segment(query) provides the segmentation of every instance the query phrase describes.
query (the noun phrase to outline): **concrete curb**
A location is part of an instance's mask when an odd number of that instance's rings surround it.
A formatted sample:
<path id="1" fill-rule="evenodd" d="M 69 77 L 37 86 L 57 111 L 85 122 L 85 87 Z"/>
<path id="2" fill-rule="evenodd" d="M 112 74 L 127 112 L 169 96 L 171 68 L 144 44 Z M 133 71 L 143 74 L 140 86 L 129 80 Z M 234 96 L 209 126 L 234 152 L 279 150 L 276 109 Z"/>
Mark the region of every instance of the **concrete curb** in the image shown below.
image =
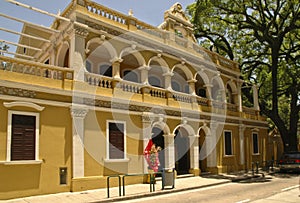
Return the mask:
<path id="1" fill-rule="evenodd" d="M 176 189 L 177 188 L 172 189 L 158 190 L 154 192 L 150 193 L 138 194 L 134 195 L 134 194 L 126 196 L 119 197 L 115 197 L 107 199 L 96 201 L 91 202 L 93 203 L 112 202 L 123 201 L 136 199 L 141 198 L 154 196 L 167 194 L 180 192 L 190 190 L 198 189 L 208 187 L 215 186 L 232 182 L 231 180 L 225 180 L 221 182 L 204 185 L 191 187 Z"/>

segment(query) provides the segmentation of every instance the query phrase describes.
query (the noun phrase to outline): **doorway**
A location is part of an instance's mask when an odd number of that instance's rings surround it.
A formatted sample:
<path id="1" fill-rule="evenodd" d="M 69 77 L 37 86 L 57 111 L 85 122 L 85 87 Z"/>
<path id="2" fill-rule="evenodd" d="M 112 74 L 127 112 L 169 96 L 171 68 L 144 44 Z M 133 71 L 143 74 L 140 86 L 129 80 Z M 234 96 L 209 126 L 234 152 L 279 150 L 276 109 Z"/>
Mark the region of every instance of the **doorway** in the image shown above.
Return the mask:
<path id="1" fill-rule="evenodd" d="M 202 148 L 205 147 L 205 144 L 204 146 L 206 136 L 204 131 L 202 128 L 199 133 L 199 167 L 202 173 L 203 172 L 207 172 L 207 153 L 205 149 Z"/>
<path id="2" fill-rule="evenodd" d="M 180 128 L 175 131 L 174 143 L 175 153 L 175 168 L 177 172 L 178 175 L 187 174 L 189 173 L 190 165 L 190 148 L 189 137 L 187 131 L 183 128 L 180 127 Z"/>
<path id="3" fill-rule="evenodd" d="M 152 132 L 152 141 L 156 146 L 157 147 L 161 147 L 161 151 L 159 153 L 159 157 L 160 165 L 158 169 L 158 171 L 162 171 L 165 167 L 165 163 L 164 146 L 165 146 L 164 142 L 164 138 L 163 134 L 164 135 L 163 131 L 159 128 L 155 127 L 153 127 Z"/>

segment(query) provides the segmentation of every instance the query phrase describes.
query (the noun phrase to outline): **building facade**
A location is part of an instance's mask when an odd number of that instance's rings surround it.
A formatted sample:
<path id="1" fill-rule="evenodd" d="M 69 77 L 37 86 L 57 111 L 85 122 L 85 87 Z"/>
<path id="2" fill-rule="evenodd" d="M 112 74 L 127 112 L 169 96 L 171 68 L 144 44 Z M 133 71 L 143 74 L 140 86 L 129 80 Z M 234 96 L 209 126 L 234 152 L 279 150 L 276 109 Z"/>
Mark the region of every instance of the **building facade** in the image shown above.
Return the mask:
<path id="1" fill-rule="evenodd" d="M 106 187 L 106 179 L 109 175 L 120 174 L 140 174 L 148 171 L 143 152 L 150 139 L 162 149 L 159 154 L 160 168 L 175 168 L 177 174 L 191 174 L 198 175 L 204 172 L 221 173 L 249 169 L 252 162 L 262 162 L 267 160 L 268 127 L 265 117 L 260 116 L 256 86 L 245 86 L 237 63 L 205 49 L 199 46 L 193 34 L 193 28 L 178 2 L 165 12 L 163 23 L 157 28 L 135 18 L 131 11 L 126 15 L 88 0 L 74 0 L 53 23 L 49 29 L 31 24 L 24 24 L 19 44 L 15 57 L 0 56 L 0 113 L 1 117 L 0 130 L 0 182 L 6 184 L 0 184 L 0 199 L 5 199 L 31 195 L 71 191 L 78 191 Z M 254 103 L 252 107 L 243 107 L 241 87 L 252 88 Z M 129 179 L 129 183 L 144 182 L 144 176 L 134 176 Z"/>

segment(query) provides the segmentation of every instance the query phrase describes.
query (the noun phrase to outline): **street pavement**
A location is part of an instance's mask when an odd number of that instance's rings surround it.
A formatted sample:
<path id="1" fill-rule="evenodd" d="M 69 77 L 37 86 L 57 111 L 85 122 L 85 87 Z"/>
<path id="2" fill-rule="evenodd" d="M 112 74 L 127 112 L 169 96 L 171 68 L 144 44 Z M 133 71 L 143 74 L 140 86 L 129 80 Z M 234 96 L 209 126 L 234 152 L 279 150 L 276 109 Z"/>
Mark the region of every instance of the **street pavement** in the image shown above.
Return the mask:
<path id="1" fill-rule="evenodd" d="M 198 176 L 182 178 L 177 178 L 175 181 L 175 188 L 171 190 L 171 187 L 166 187 L 162 191 L 162 184 L 161 180 L 156 181 L 155 187 L 155 191 L 150 192 L 150 184 L 141 184 L 127 185 L 125 188 L 125 196 L 119 197 L 119 187 L 114 187 L 110 189 L 109 194 L 110 197 L 108 199 L 108 192 L 106 188 L 79 192 L 69 192 L 45 195 L 41 195 L 21 198 L 8 200 L 0 200 L 0 203 L 58 203 L 88 203 L 126 201 L 142 198 L 175 193 L 197 189 L 210 187 L 224 184 L 232 182 L 232 180 L 248 180 L 254 177 L 247 175 L 222 175 L 210 175 L 203 177 Z M 294 202 L 292 203 L 300 202 L 299 192 L 299 188 L 294 186 L 295 187 L 288 188 L 281 192 L 265 199 L 253 201 L 256 203 L 270 203 L 276 202 L 289 203 Z M 261 176 L 255 176 L 255 178 L 261 178 Z M 121 191 L 122 195 L 123 195 L 123 188 Z M 251 202 L 246 200 L 243 202 Z"/>
<path id="2" fill-rule="evenodd" d="M 168 185 L 163 191 L 162 188 L 162 183 L 160 180 L 156 181 L 155 188 L 155 192 L 150 192 L 150 184 L 141 184 L 127 185 L 125 188 L 125 196 L 119 196 L 119 188 L 115 187 L 110 189 L 110 198 L 108 198 L 107 189 L 105 188 L 101 189 L 91 190 L 80 192 L 69 192 L 53 194 L 33 196 L 15 199 L 7 200 L 0 200 L 0 203 L 64 203 L 85 203 L 90 202 L 94 203 L 99 202 L 109 202 L 133 199 L 138 198 L 163 194 L 193 189 L 212 186 L 227 183 L 232 181 L 230 179 L 222 178 L 205 178 L 198 176 L 194 176 L 196 177 L 178 178 L 175 181 L 175 188 L 171 189 Z"/>

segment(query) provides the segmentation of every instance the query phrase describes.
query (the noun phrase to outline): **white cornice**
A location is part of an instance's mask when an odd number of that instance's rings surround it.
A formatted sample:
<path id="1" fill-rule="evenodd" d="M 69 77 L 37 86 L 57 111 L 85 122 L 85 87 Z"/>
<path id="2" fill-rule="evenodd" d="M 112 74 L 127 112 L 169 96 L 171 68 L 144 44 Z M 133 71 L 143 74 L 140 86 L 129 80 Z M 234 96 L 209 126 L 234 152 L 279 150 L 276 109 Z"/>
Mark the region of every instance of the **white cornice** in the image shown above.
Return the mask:
<path id="1" fill-rule="evenodd" d="M 3 105 L 7 108 L 17 107 L 18 106 L 23 107 L 27 107 L 32 108 L 38 111 L 43 111 L 45 107 L 43 107 L 31 102 L 17 101 L 13 102 L 4 102 Z"/>

